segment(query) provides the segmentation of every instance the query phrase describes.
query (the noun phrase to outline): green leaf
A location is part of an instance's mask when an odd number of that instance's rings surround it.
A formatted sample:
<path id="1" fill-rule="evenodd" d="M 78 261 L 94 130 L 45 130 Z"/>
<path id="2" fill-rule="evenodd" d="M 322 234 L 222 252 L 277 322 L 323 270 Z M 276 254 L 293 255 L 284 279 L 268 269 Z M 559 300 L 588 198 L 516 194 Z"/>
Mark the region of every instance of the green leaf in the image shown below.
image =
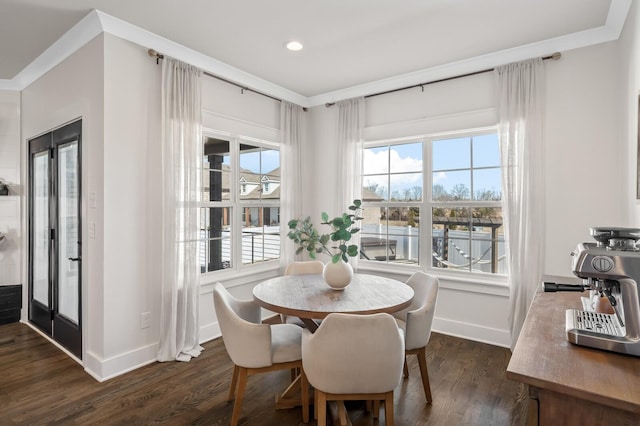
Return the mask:
<path id="1" fill-rule="evenodd" d="M 333 256 L 332 257 L 332 263 L 336 263 L 340 260 L 341 256 L 341 254 L 339 253 Z"/>
<path id="2" fill-rule="evenodd" d="M 303 247 L 301 246 L 297 248 L 295 254 L 298 255 L 303 251 Z"/>
<path id="3" fill-rule="evenodd" d="M 321 217 L 321 218 L 324 223 L 328 222 L 329 218 L 328 214 L 326 212 L 322 212 Z"/>
<path id="4" fill-rule="evenodd" d="M 352 234 L 354 234 L 360 231 L 360 228 L 352 228 L 350 232 Z"/>
<path id="5" fill-rule="evenodd" d="M 336 239 L 334 239 L 334 241 L 343 240 L 347 241 L 350 240 L 351 236 L 351 232 L 345 229 L 341 229 L 335 233 Z"/>
<path id="6" fill-rule="evenodd" d="M 357 206 L 355 207 L 360 208 L 361 204 L 361 200 L 359 199 L 355 199 L 353 202 L 354 206 Z"/>

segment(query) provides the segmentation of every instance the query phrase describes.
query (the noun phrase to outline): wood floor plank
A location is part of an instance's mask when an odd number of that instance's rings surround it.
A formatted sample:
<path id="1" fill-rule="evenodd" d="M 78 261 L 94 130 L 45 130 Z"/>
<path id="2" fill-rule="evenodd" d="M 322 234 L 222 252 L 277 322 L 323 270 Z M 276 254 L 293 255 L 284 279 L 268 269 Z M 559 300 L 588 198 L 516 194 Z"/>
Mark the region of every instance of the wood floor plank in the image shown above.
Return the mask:
<path id="1" fill-rule="evenodd" d="M 53 424 L 76 425 L 225 425 L 229 424 L 234 403 L 226 401 L 232 370 L 232 365 L 220 338 L 204 344 L 205 349 L 199 357 L 187 363 L 154 363 L 100 384 L 85 372 L 82 367 L 37 333 L 24 324 L 14 323 L 0 326 L 0 372 L 0 424 L 38 425 Z M 415 356 L 408 357 L 409 378 L 402 380 L 394 392 L 395 425 L 526 425 L 527 390 L 524 386 L 506 379 L 505 372 L 511 354 L 507 349 L 434 333 L 427 348 L 427 359 L 434 404 L 425 404 L 419 368 Z M 274 410 L 274 396 L 286 387 L 290 379 L 288 370 L 249 377 L 240 421 L 240 425 L 302 425 L 302 409 Z M 346 408 L 354 426 L 385 424 L 382 409 L 379 422 L 375 424 L 363 401 L 349 401 Z"/>

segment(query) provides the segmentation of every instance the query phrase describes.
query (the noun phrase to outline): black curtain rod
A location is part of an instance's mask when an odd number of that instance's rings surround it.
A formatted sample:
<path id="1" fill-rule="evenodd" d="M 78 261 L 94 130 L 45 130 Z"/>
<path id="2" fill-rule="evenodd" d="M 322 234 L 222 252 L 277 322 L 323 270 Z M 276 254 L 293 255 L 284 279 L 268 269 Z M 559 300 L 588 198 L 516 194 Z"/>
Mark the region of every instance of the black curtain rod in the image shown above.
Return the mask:
<path id="1" fill-rule="evenodd" d="M 390 90 L 371 94 L 363 96 L 364 98 L 368 98 L 377 96 L 396 92 L 419 87 L 424 91 L 424 86 L 432 84 L 437 83 L 448 81 L 460 78 L 472 76 L 485 73 L 494 71 L 496 68 L 489 68 L 491 69 L 486 69 L 468 73 L 444 78 L 436 80 L 413 85 Z M 556 52 L 551 55 L 546 56 L 541 58 L 544 60 L 552 59 L 557 60 L 561 58 L 561 52 Z M 333 106 L 335 102 L 333 103 L 325 103 L 325 107 Z"/>
<path id="2" fill-rule="evenodd" d="M 230 80 L 224 78 L 207 72 L 208 71 L 203 71 L 203 74 L 214 78 L 224 82 L 235 86 L 241 89 L 241 93 L 244 93 L 244 91 L 249 91 L 263 96 L 282 103 L 282 100 L 278 98 L 272 96 L 239 84 Z M 164 58 L 163 54 L 159 53 L 153 49 L 148 49 L 148 55 L 156 58 L 156 63 L 158 64 L 160 59 Z M 307 111 L 307 107 L 303 107 L 303 111 Z"/>

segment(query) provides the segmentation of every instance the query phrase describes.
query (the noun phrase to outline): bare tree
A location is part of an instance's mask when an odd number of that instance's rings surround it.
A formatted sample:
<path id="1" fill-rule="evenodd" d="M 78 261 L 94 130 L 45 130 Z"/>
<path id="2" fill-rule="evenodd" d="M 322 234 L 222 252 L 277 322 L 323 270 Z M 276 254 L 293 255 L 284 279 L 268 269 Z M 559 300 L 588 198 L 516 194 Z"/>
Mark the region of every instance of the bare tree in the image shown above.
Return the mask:
<path id="1" fill-rule="evenodd" d="M 470 192 L 466 185 L 462 184 L 456 184 L 452 189 L 452 195 L 454 200 L 460 200 L 469 199 L 470 195 Z"/>

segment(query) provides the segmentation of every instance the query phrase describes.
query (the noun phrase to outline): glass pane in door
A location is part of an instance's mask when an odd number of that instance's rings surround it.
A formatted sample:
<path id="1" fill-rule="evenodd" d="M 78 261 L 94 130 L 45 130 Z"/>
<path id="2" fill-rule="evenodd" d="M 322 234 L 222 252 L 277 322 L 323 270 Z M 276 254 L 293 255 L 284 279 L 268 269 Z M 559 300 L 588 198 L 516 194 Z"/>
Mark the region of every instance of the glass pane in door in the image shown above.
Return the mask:
<path id="1" fill-rule="evenodd" d="M 80 255 L 79 246 L 79 208 L 78 141 L 60 145 L 58 149 L 58 277 L 58 313 L 77 324 L 78 323 L 79 289 Z"/>
<path id="2" fill-rule="evenodd" d="M 33 159 L 33 254 L 33 299 L 48 307 L 49 303 L 49 246 L 50 240 L 49 221 L 49 150 L 34 154 Z"/>

